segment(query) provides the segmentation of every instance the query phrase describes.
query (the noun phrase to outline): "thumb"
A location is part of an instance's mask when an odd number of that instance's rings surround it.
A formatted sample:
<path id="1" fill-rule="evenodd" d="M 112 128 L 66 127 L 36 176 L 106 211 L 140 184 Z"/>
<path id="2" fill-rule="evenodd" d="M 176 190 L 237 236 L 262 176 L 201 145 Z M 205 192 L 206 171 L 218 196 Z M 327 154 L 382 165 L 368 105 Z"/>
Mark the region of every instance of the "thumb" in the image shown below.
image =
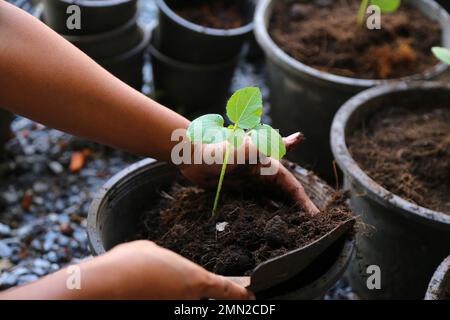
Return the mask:
<path id="1" fill-rule="evenodd" d="M 287 137 L 284 137 L 283 140 L 284 143 L 287 151 L 291 151 L 292 150 L 297 146 L 304 140 L 304 136 L 302 133 L 298 132 L 293 134 L 292 134 Z"/>

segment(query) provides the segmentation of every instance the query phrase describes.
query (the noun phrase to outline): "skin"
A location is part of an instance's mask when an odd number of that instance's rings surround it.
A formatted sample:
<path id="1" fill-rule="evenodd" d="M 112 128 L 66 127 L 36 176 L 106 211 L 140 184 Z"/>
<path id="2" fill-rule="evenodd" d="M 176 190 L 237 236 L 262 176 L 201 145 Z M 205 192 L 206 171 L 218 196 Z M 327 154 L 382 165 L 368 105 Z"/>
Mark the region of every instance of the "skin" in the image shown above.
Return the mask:
<path id="1" fill-rule="evenodd" d="M 136 91 L 113 76 L 76 48 L 34 17 L 4 1 L 0 0 L 0 105 L 12 112 L 66 132 L 134 153 L 170 162 L 171 149 L 179 142 L 170 140 L 174 129 L 186 129 L 191 122 L 187 119 Z M 102 256 L 80 264 L 83 277 L 82 290 L 68 290 L 65 286 L 67 275 L 63 269 L 34 283 L 0 293 L 0 298 L 11 299 L 33 299 L 37 298 L 52 299 L 168 299 L 197 299 L 205 297 L 220 299 L 248 299 L 254 297 L 243 288 L 220 276 L 214 275 L 176 254 L 145 241 L 123 244 Z M 258 170 L 264 165 L 232 165 L 227 168 L 226 183 L 238 185 L 251 178 L 287 193 L 311 215 L 320 212 L 306 195 L 302 186 L 280 162 L 270 158 L 271 164 L 278 168 L 277 175 L 261 176 Z M 179 166 L 180 171 L 193 182 L 206 187 L 216 187 L 221 165 L 192 165 L 184 164 Z M 293 149 L 303 137 L 298 133 L 284 139 L 287 149 Z M 218 152 L 223 150 L 224 144 L 202 146 L 202 152 Z M 244 146 L 246 153 L 254 147 L 248 140 Z"/>

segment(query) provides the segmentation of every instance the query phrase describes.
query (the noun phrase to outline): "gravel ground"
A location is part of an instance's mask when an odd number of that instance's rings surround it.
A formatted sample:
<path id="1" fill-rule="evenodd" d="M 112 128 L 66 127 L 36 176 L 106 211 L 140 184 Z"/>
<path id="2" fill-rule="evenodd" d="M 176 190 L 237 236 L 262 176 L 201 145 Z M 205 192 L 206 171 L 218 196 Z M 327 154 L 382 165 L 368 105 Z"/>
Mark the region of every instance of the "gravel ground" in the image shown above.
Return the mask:
<path id="1" fill-rule="evenodd" d="M 0 290 L 31 282 L 68 264 L 76 263 L 90 255 L 87 243 L 86 229 L 86 219 L 89 206 L 94 194 L 107 179 L 139 158 L 135 156 L 74 137 L 23 118 L 17 117 L 11 126 L 15 137 L 7 143 L 5 159 L 0 164 Z M 268 90 L 265 84 L 265 71 L 261 61 L 250 63 L 244 58 L 235 74 L 232 90 L 246 86 L 253 85 L 261 87 L 265 101 L 268 96 Z M 352 299 L 356 298 L 344 279 L 342 280 L 327 294 L 326 299 Z M 153 23 L 156 16 L 154 2 L 147 0 L 140 3 L 141 23 Z M 74 152 L 84 152 L 89 155 L 86 165 L 78 172 L 70 172 L 69 167 L 71 158 Z M 150 66 L 144 67 L 144 73 L 149 80 L 149 86 L 144 87 L 144 92 L 151 94 Z M 29 12 L 34 10 L 28 1 L 18 0 L 16 4 Z M 264 121 L 271 123 L 266 113 Z M 269 110 L 267 101 L 264 109 Z"/>

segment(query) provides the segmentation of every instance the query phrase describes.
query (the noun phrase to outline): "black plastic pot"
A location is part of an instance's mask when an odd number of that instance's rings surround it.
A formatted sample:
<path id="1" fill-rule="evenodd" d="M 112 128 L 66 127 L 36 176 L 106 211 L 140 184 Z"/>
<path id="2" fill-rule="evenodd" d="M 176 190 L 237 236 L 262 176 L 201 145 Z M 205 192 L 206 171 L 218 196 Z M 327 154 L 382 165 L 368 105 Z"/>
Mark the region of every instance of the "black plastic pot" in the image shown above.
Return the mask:
<path id="1" fill-rule="evenodd" d="M 141 214 L 157 203 L 162 189 L 169 188 L 179 173 L 177 169 L 172 166 L 150 159 L 145 159 L 128 167 L 111 178 L 100 190 L 93 201 L 88 213 L 88 235 L 90 248 L 94 255 L 99 255 L 119 244 L 133 238 L 137 233 L 141 224 Z M 353 253 L 353 240 L 345 240 L 335 244 L 334 248 L 325 255 L 319 258 L 317 264 L 311 267 L 306 277 L 291 280 L 288 284 L 277 288 L 272 295 L 266 292 L 264 298 L 299 299 L 311 299 L 322 298 L 325 294 L 342 275 Z M 311 176 L 309 172 L 297 166 L 295 170 L 297 178 L 303 182 L 307 191 L 312 195 L 318 205 L 323 205 L 333 194 L 332 189 L 320 180 Z"/>
<path id="2" fill-rule="evenodd" d="M 137 8 L 137 0 L 44 0 L 44 15 L 46 23 L 54 30 L 60 34 L 71 35 L 82 35 L 105 32 L 112 30 L 124 24 L 131 19 L 136 14 Z M 78 5 L 81 10 L 81 30 L 69 30 L 66 25 L 67 20 L 70 15 L 66 13 L 67 7 L 74 4 Z"/>
<path id="3" fill-rule="evenodd" d="M 123 25 L 110 31 L 106 32 L 80 36 L 70 35 L 63 35 L 64 38 L 76 46 L 81 50 L 94 59 L 104 59 L 112 56 L 116 56 L 124 53 L 133 48 L 141 42 L 143 37 L 143 32 L 137 24 L 137 15 L 136 15 Z"/>
<path id="4" fill-rule="evenodd" d="M 399 81 L 399 79 L 391 80 L 372 80 L 349 78 L 328 73 L 315 69 L 296 60 L 283 51 L 271 38 L 268 31 L 268 27 L 274 5 L 278 0 L 260 0 L 255 14 L 255 29 L 256 39 L 265 53 L 268 69 L 271 106 L 271 113 L 274 127 L 279 128 L 282 134 L 299 131 L 303 132 L 307 138 L 298 149 L 294 151 L 289 157 L 312 169 L 329 182 L 334 181 L 333 166 L 333 158 L 331 152 L 329 138 L 329 132 L 334 115 L 341 105 L 355 94 L 371 87 Z M 407 2 L 416 7 L 432 20 L 439 22 L 442 30 L 442 44 L 446 47 L 450 46 L 450 17 L 438 4 L 431 0 L 410 0 Z M 404 78 L 404 80 L 425 79 L 435 79 L 448 70 L 448 66 L 441 63 L 420 74 Z"/>
<path id="5" fill-rule="evenodd" d="M 1 109 L 0 110 L 0 159 L 1 159 L 3 151 L 4 144 L 10 137 L 11 132 L 10 129 L 10 125 L 13 118 L 13 115 L 9 112 L 5 110 Z"/>
<path id="6" fill-rule="evenodd" d="M 143 72 L 144 58 L 150 42 L 151 32 L 148 27 L 142 27 L 140 30 L 142 37 L 141 41 L 134 47 L 122 54 L 110 58 L 98 59 L 97 62 L 102 66 L 124 82 L 136 89 L 140 91 L 142 89 L 143 81 Z"/>
<path id="7" fill-rule="evenodd" d="M 337 113 L 332 124 L 331 135 L 332 150 L 338 164 L 344 173 L 344 187 L 351 190 L 351 207 L 354 213 L 361 216 L 364 222 L 370 226 L 367 234 L 361 233 L 357 238 L 357 253 L 349 268 L 349 278 L 351 286 L 363 299 L 422 299 L 432 274 L 438 265 L 450 253 L 450 215 L 425 208 L 404 200 L 385 189 L 366 174 L 352 157 L 346 143 L 347 136 L 362 125 L 367 117 L 386 107 L 394 105 L 410 108 L 426 105 L 430 108 L 434 105 L 447 106 L 450 99 L 450 85 L 429 82 L 391 84 L 367 90 L 350 99 Z M 369 290 L 366 281 L 371 274 L 366 272 L 369 265 L 378 265 L 381 270 L 381 290 Z"/>
<path id="8" fill-rule="evenodd" d="M 224 110 L 227 99 L 230 93 L 230 87 L 236 66 L 238 62 L 238 56 L 231 60 L 217 64 L 191 64 L 175 60 L 162 53 L 154 44 L 154 36 L 150 48 L 152 64 L 154 85 L 156 92 L 156 99 L 160 102 L 186 115 L 193 116 L 200 112 L 213 111 L 220 113 Z"/>
<path id="9" fill-rule="evenodd" d="M 450 300 L 450 256 L 443 261 L 437 269 L 432 278 L 429 284 L 428 289 L 425 296 L 425 300 Z"/>
<path id="10" fill-rule="evenodd" d="M 186 0 L 155 0 L 159 10 L 159 25 L 158 29 L 160 42 L 156 44 L 162 53 L 176 60 L 195 64 L 199 63 L 210 64 L 219 63 L 231 60 L 240 53 L 243 44 L 249 37 L 253 29 L 253 22 L 254 2 L 251 0 L 243 0 L 241 5 L 243 12 L 249 23 L 239 28 L 226 30 L 209 28 L 198 25 L 188 21 L 176 14 L 172 9 L 175 6 L 180 3 L 186 3 Z"/>

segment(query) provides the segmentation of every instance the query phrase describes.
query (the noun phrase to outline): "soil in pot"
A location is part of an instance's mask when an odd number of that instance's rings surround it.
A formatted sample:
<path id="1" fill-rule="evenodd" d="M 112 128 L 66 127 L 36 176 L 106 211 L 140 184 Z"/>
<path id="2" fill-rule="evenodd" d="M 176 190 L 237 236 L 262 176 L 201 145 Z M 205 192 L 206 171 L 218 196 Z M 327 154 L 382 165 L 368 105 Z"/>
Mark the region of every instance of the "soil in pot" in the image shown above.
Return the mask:
<path id="1" fill-rule="evenodd" d="M 190 3 L 184 3 L 175 8 L 176 13 L 187 20 L 196 24 L 211 28 L 220 29 L 232 29 L 241 27 L 249 22 L 243 14 L 238 1 L 236 0 L 212 0 L 202 1 L 190 1 Z"/>
<path id="2" fill-rule="evenodd" d="M 366 79 L 387 79 L 408 76 L 422 72 L 438 63 L 430 52 L 432 46 L 440 45 L 441 33 L 439 24 L 430 20 L 416 8 L 402 2 L 401 8 L 394 13 L 381 15 L 381 30 L 370 30 L 364 26 L 358 25 L 356 21 L 360 0 L 312 0 L 307 2 L 298 0 L 292 1 L 277 1 L 270 23 L 269 32 L 272 38 L 283 51 L 302 63 L 322 71 L 348 77 Z"/>
<path id="3" fill-rule="evenodd" d="M 349 136 L 348 143 L 350 153 L 368 175 L 378 183 L 391 192 L 403 198 L 416 204 L 433 210 L 450 214 L 450 109 L 444 106 L 432 108 L 425 106 L 420 108 L 392 106 L 372 115 L 360 128 Z"/>
<path id="4" fill-rule="evenodd" d="M 265 261 L 307 244 L 317 239 L 351 217 L 351 213 L 345 203 L 346 196 L 338 192 L 321 213 L 313 217 L 307 215 L 295 205 L 289 204 L 286 200 L 262 190 L 255 193 L 243 188 L 237 192 L 223 193 L 216 215 L 216 220 L 211 220 L 211 211 L 214 195 L 214 191 L 208 191 L 182 183 L 176 182 L 168 193 L 163 193 L 159 204 L 149 211 L 143 214 L 143 229 L 139 237 L 152 240 L 160 245 L 172 250 L 216 273 L 227 276 L 236 276 L 249 275 L 256 266 Z"/>

